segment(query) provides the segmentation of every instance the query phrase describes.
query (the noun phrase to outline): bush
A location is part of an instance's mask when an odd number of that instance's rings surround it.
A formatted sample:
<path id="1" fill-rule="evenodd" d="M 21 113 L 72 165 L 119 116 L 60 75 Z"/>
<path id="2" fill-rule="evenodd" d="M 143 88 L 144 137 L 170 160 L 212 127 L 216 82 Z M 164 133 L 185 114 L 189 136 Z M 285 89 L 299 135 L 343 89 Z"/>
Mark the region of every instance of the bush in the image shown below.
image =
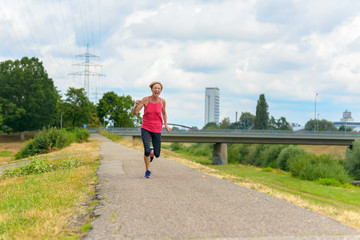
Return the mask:
<path id="1" fill-rule="evenodd" d="M 183 150 L 184 147 L 182 143 L 176 142 L 174 142 L 170 144 L 170 148 L 172 151 Z"/>
<path id="2" fill-rule="evenodd" d="M 35 135 L 34 139 L 29 140 L 21 150 L 15 155 L 16 159 L 28 157 L 33 156 L 39 154 L 50 152 L 54 150 L 63 148 L 70 145 L 73 142 L 79 141 L 77 142 L 87 141 L 90 134 L 86 129 L 76 130 L 72 132 L 69 132 L 64 129 L 48 128 L 50 129 L 45 129 L 39 134 Z"/>
<path id="3" fill-rule="evenodd" d="M 305 166 L 310 165 L 311 165 L 311 159 L 310 159 L 312 155 L 310 154 L 304 154 L 300 155 L 297 155 L 288 159 L 287 163 L 287 167 L 292 176 L 297 177 L 300 175 L 301 171 Z"/>
<path id="4" fill-rule="evenodd" d="M 260 164 L 260 153 L 265 147 L 265 145 L 261 144 L 251 144 L 248 149 L 248 153 L 244 158 L 244 163 L 246 164 L 259 166 Z"/>
<path id="5" fill-rule="evenodd" d="M 267 166 L 274 167 L 276 166 L 276 161 L 280 152 L 286 147 L 283 145 L 268 145 L 260 152 L 259 161 L 259 165 L 257 166 L 265 167 L 269 167 Z"/>
<path id="6" fill-rule="evenodd" d="M 283 148 L 278 156 L 276 164 L 276 167 L 283 170 L 288 171 L 289 171 L 287 164 L 288 159 L 296 156 L 306 154 L 306 150 L 300 147 L 296 146 L 289 146 L 284 148 Z"/>
<path id="7" fill-rule="evenodd" d="M 77 141 L 79 142 L 83 142 L 88 141 L 88 139 L 90 135 L 90 134 L 86 129 L 82 128 L 83 129 L 75 129 L 75 133 L 74 131 Z"/>
<path id="8" fill-rule="evenodd" d="M 342 185 L 338 180 L 329 178 L 318 178 L 320 179 L 316 180 L 316 183 L 327 186 L 331 186 L 338 187 L 342 186 Z"/>
<path id="9" fill-rule="evenodd" d="M 348 149 L 346 153 L 345 160 L 345 166 L 344 166 L 346 170 L 349 174 L 350 175 L 356 179 L 360 179 L 360 140 L 358 139 L 354 142 L 352 150 Z"/>
<path id="10" fill-rule="evenodd" d="M 233 144 L 229 147 L 228 152 L 228 163 L 239 163 L 241 159 L 241 153 L 240 153 L 242 146 L 241 144 Z"/>
<path id="11" fill-rule="evenodd" d="M 301 179 L 313 181 L 324 178 L 336 180 L 343 184 L 348 183 L 350 179 L 342 165 L 335 159 L 333 159 L 331 155 L 322 155 L 318 156 L 314 154 L 306 154 L 302 155 L 298 155 L 288 160 L 288 166 L 290 171 L 292 175 Z"/>
<path id="12" fill-rule="evenodd" d="M 196 156 L 204 156 L 211 157 L 212 155 L 212 151 L 205 147 L 203 147 L 195 149 L 194 153 L 192 153 Z"/>

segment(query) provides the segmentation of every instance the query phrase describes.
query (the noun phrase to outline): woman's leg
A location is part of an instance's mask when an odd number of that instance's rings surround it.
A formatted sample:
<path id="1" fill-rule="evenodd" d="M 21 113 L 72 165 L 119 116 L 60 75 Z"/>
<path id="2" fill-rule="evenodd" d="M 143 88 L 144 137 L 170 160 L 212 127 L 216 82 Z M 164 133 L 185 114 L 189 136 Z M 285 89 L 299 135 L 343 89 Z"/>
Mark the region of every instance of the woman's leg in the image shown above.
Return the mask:
<path id="1" fill-rule="evenodd" d="M 144 129 L 141 129 L 141 134 L 144 147 L 144 159 L 146 171 L 149 171 L 150 163 L 150 136 L 151 138 L 150 132 Z"/>
<path id="2" fill-rule="evenodd" d="M 154 150 L 154 154 L 157 159 L 160 155 L 161 149 L 161 133 L 153 133 L 151 134 L 152 138 L 152 141 Z"/>

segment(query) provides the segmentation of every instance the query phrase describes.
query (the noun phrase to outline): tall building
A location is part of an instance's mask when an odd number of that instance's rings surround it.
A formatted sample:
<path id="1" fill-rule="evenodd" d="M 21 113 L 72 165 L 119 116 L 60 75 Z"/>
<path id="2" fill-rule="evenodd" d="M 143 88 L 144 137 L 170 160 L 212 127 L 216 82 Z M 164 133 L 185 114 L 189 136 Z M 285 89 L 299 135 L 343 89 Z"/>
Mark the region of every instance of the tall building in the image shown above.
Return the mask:
<path id="1" fill-rule="evenodd" d="M 220 101 L 219 90 L 218 88 L 206 88 L 205 93 L 205 125 L 210 122 L 216 122 L 218 125 L 219 121 L 219 105 Z"/>

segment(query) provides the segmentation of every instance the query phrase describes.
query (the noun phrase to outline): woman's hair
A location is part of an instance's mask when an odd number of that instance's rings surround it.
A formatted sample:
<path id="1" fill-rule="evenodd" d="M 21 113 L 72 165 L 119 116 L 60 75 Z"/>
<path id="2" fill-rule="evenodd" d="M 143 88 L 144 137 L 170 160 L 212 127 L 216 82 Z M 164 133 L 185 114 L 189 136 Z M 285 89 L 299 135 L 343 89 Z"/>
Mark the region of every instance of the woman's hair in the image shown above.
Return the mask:
<path id="1" fill-rule="evenodd" d="M 161 86 L 161 90 L 163 90 L 163 85 L 159 82 L 155 81 L 155 82 L 150 83 L 149 87 L 152 89 L 155 84 L 159 84 Z"/>

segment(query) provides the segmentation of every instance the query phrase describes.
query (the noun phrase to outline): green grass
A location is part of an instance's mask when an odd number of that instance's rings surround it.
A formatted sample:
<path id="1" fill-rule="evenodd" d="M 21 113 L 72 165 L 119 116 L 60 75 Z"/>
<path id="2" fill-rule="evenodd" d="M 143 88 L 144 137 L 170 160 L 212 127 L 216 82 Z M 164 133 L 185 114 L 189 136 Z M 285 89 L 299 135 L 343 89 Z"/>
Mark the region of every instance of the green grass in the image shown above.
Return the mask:
<path id="1" fill-rule="evenodd" d="M 15 154 L 13 153 L 5 150 L 0 152 L 0 157 L 7 157 L 12 156 Z"/>
<path id="2" fill-rule="evenodd" d="M 85 224 L 81 227 L 77 227 L 69 225 L 69 220 L 77 216 L 85 214 L 92 210 L 96 203 L 92 204 L 88 209 L 81 207 L 86 202 L 91 202 L 91 194 L 94 190 L 94 184 L 96 181 L 96 170 L 99 164 L 97 153 L 88 151 L 93 151 L 98 149 L 99 143 L 93 142 L 82 143 L 83 152 L 77 152 L 77 156 L 82 164 L 69 168 L 65 167 L 55 168 L 48 172 L 41 173 L 29 171 L 26 175 L 4 176 L 0 181 L 0 239 L 4 240 L 11 239 L 78 239 L 91 228 L 85 218 L 85 222 L 79 221 L 80 225 Z M 64 151 L 64 155 L 71 154 L 79 144 L 75 144 Z M 61 159 L 53 160 L 54 163 L 61 161 L 65 163 L 70 156 L 67 156 Z"/>
<path id="3" fill-rule="evenodd" d="M 103 131 L 99 132 L 104 136 L 110 139 L 115 142 L 123 139 L 122 137 L 116 134 L 109 132 Z"/>

